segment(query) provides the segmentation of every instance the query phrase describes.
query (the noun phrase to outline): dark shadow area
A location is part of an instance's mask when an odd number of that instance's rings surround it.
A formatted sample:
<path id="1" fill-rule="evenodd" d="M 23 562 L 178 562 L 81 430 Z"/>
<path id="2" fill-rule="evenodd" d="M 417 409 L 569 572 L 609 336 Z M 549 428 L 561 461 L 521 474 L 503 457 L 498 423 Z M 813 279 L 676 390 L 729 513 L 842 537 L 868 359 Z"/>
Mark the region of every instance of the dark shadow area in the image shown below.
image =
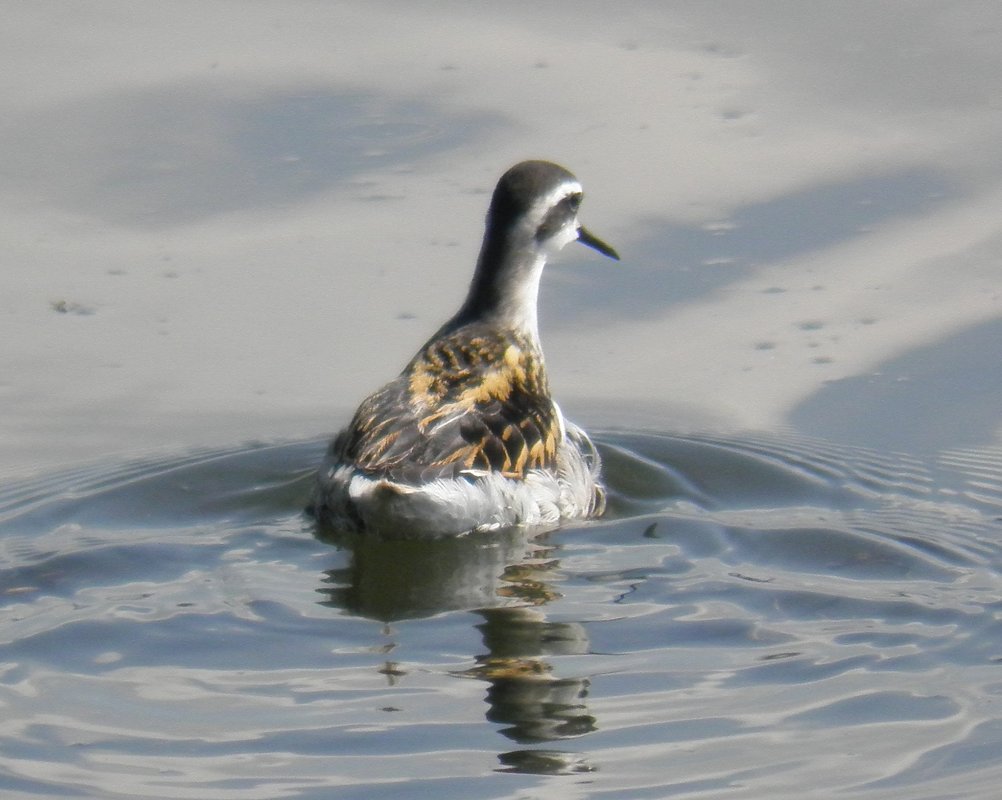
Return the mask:
<path id="1" fill-rule="evenodd" d="M 223 213 L 297 203 L 332 188 L 361 173 L 406 165 L 420 158 L 464 144 L 503 124 L 499 118 L 476 112 L 458 116 L 421 100 L 389 98 L 344 87 L 322 85 L 263 87 L 210 81 L 117 91 L 59 105 L 0 127 L 0 145 L 5 153 L 4 182 L 34 200 L 50 203 L 115 224 L 145 228 L 191 223 Z M 361 199 L 381 200 L 386 196 L 365 185 L 356 187 Z"/>
<path id="2" fill-rule="evenodd" d="M 317 538 L 336 547 L 347 556 L 347 562 L 326 571 L 320 590 L 323 605 L 347 611 L 354 615 L 386 622 L 428 617 L 448 611 L 480 609 L 517 602 L 542 603 L 547 600 L 546 587 L 527 581 L 514 581 L 507 578 L 508 571 L 537 557 L 540 547 L 527 530 L 519 528 L 460 536 L 385 539 L 361 534 L 347 534 L 318 524 L 315 531 Z"/>
<path id="3" fill-rule="evenodd" d="M 792 411 L 788 419 L 798 430 L 813 436 L 820 436 L 842 443 L 860 445 L 881 450 L 902 450 L 912 452 L 936 452 L 944 449 L 982 446 L 991 442 L 1002 420 L 1002 371 L 998 368 L 1002 349 L 1002 317 L 975 325 L 933 344 L 917 348 L 881 365 L 874 373 L 831 382 Z"/>
<path id="4" fill-rule="evenodd" d="M 719 224 L 695 227 L 650 219 L 644 227 L 652 232 L 649 238 L 628 245 L 610 240 L 621 251 L 622 266 L 580 256 L 580 252 L 569 248 L 543 281 L 541 319 L 578 324 L 584 308 L 594 319 L 657 316 L 674 304 L 692 300 L 746 277 L 753 268 L 819 250 L 850 239 L 863 230 L 905 216 L 925 213 L 953 198 L 953 191 L 942 175 L 916 169 L 858 178 L 841 183 L 812 186 L 767 202 L 747 206 Z M 600 222 L 588 214 L 586 206 L 582 219 L 599 235 L 606 235 Z M 837 276 L 817 276 L 817 281 L 838 280 Z"/>

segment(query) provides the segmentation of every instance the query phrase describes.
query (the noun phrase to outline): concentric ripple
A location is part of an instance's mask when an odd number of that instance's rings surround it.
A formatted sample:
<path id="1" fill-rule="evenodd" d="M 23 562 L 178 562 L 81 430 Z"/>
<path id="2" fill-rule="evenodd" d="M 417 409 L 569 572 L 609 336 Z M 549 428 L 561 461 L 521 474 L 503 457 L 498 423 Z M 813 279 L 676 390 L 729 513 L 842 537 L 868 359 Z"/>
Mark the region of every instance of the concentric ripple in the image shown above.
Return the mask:
<path id="1" fill-rule="evenodd" d="M 1002 649 L 1002 453 L 991 449 L 946 452 L 929 461 L 782 434 L 692 435 L 612 430 L 599 435 L 612 500 L 606 518 L 532 537 L 522 532 L 427 542 L 320 539 L 302 509 L 323 441 L 261 445 L 79 468 L 8 484 L 0 490 L 0 786 L 5 798 L 79 796 L 107 798 L 574 797 L 994 797 L 1002 772 L 998 764 Z"/>

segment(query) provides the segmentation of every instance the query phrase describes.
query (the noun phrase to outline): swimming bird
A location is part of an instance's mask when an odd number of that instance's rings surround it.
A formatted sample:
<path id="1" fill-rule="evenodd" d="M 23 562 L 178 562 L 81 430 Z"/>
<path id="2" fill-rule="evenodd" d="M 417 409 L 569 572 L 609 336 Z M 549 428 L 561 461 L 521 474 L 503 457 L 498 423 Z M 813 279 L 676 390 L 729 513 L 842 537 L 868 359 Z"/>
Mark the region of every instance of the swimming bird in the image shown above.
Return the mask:
<path id="1" fill-rule="evenodd" d="M 552 526 L 564 519 L 595 517 L 605 509 L 605 491 L 600 478 L 600 456 L 586 432 L 565 418 L 550 393 L 537 321 L 537 294 L 546 259 L 574 240 L 618 261 L 618 253 L 583 227 L 577 219 L 584 191 L 576 177 L 560 165 L 536 160 L 514 165 L 500 178 L 489 205 L 484 238 L 469 291 L 460 309 L 421 348 L 398 376 L 364 400 L 348 425 L 333 439 L 315 485 L 311 509 L 320 521 L 339 530 L 393 536 L 442 536 L 517 526 Z"/>

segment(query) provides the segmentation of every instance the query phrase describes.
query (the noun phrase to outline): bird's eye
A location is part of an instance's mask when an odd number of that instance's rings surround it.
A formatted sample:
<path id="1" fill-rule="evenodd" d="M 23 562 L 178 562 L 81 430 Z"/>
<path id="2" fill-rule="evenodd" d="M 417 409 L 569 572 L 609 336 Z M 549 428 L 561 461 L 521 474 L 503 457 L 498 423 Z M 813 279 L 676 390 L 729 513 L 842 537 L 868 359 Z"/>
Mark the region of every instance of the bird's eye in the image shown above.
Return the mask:
<path id="1" fill-rule="evenodd" d="M 569 195 L 568 194 L 567 201 L 572 210 L 576 212 L 579 208 L 581 204 L 583 197 L 583 193 L 577 192 Z"/>

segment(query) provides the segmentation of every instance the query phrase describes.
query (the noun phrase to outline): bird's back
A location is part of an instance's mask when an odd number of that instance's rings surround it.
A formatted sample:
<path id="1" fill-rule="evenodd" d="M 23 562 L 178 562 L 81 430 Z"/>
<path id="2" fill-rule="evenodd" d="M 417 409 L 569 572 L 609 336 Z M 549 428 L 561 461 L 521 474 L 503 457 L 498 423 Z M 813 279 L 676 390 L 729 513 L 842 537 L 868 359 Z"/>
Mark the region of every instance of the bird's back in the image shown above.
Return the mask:
<path id="1" fill-rule="evenodd" d="M 350 424 L 335 443 L 332 455 L 370 475 L 408 483 L 494 471 L 511 478 L 523 479 L 528 470 L 554 467 L 560 432 L 559 413 L 550 398 L 544 366 L 532 342 L 514 332 L 474 324 L 432 339 L 416 355 L 398 377 L 364 400 Z"/>
<path id="2" fill-rule="evenodd" d="M 466 327 L 433 339 L 421 349 L 398 377 L 364 400 L 349 425 L 334 439 L 318 484 L 313 506 L 320 516 L 340 528 L 421 534 L 446 534 L 518 524 L 551 524 L 562 518 L 601 513 L 605 494 L 598 480 L 599 457 L 586 433 L 565 421 L 549 394 L 544 366 L 532 342 L 514 333 L 484 326 Z"/>

